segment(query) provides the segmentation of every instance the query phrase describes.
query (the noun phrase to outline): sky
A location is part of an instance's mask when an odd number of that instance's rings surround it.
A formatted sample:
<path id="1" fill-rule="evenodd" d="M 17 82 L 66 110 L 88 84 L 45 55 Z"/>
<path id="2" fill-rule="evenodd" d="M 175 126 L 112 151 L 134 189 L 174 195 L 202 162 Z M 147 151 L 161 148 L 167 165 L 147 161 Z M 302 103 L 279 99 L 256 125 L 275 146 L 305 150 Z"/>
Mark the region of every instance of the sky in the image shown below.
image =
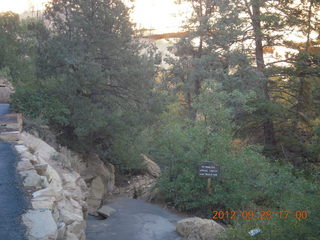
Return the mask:
<path id="1" fill-rule="evenodd" d="M 45 0 L 0 0 L 0 12 L 7 11 L 13 11 L 17 13 L 21 13 L 25 11 L 30 10 L 33 6 L 35 9 L 43 9 L 44 3 L 47 1 Z"/>
<path id="2" fill-rule="evenodd" d="M 178 5 L 174 4 L 174 0 L 135 0 L 135 9 L 131 16 L 133 22 L 135 22 L 139 28 L 155 29 L 155 33 L 162 33 L 175 32 L 179 30 L 179 26 L 183 25 L 183 21 L 188 11 L 188 7 L 185 5 Z M 5 11 L 13 11 L 19 13 L 33 9 L 36 10 L 40 10 L 44 9 L 44 5 L 49 0 L 0 0 L 0 12 Z M 125 0 L 123 1 L 130 2 L 129 0 Z"/>

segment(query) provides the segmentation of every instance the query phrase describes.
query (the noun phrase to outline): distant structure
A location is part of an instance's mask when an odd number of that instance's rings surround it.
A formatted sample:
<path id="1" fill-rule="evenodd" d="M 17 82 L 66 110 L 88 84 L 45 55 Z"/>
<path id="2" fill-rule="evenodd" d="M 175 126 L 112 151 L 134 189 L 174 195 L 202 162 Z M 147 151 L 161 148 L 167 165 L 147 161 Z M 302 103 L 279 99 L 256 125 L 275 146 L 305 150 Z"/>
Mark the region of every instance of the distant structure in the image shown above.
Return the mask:
<path id="1" fill-rule="evenodd" d="M 175 32 L 167 33 L 155 34 L 151 34 L 143 36 L 143 38 L 147 39 L 158 40 L 162 39 L 177 38 L 181 38 L 186 36 L 190 33 L 186 31 L 182 32 Z"/>

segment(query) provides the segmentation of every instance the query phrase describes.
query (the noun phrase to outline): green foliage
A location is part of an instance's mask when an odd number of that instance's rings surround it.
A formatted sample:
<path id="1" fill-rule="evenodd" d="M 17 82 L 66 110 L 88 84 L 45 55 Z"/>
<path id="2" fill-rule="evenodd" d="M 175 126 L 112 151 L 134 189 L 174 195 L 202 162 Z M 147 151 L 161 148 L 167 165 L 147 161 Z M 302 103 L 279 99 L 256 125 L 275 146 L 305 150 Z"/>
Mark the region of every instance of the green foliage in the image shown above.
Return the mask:
<path id="1" fill-rule="evenodd" d="M 13 100 L 11 107 L 16 111 L 24 114 L 26 118 L 33 119 L 37 119 L 44 124 L 49 124 L 55 126 L 64 126 L 69 124 L 69 117 L 70 111 L 67 106 L 63 99 L 62 93 L 57 92 L 54 88 L 50 88 L 43 86 L 27 86 L 22 87 L 20 86 L 12 96 Z"/>
<path id="2" fill-rule="evenodd" d="M 31 39 L 36 52 L 34 59 L 36 66 L 36 79 L 20 85 L 13 97 L 13 109 L 22 113 L 27 117 L 50 125 L 58 133 L 58 140 L 63 144 L 79 152 L 96 152 L 105 160 L 113 163 L 123 170 L 141 168 L 141 161 L 138 137 L 143 127 L 153 122 L 156 115 L 162 109 L 159 103 L 161 96 L 154 90 L 155 67 L 154 69 L 155 55 L 152 47 L 140 43 L 134 36 L 133 25 L 129 20 L 129 9 L 119 0 L 115 1 L 95 0 L 60 0 L 49 2 L 44 15 L 51 28 L 46 28 L 43 22 L 29 20 L 23 23 L 28 30 L 26 36 Z"/>
<path id="3" fill-rule="evenodd" d="M 278 208 L 263 208 L 257 209 L 257 219 L 244 219 L 234 220 L 234 224 L 228 227 L 226 234 L 218 239 L 226 239 L 230 240 L 247 239 L 249 238 L 248 230 L 249 231 L 258 227 L 263 231 L 254 238 L 263 240 L 274 239 L 284 240 L 288 239 L 301 240 L 313 240 L 318 239 L 320 233 L 319 230 L 318 223 L 320 219 L 320 215 L 318 210 L 320 205 L 317 197 L 320 193 L 319 185 L 313 184 L 300 178 L 296 178 L 292 186 L 287 186 L 289 191 L 282 193 L 282 196 L 286 195 L 286 198 L 284 198 Z M 259 213 L 260 209 L 265 211 L 269 210 L 273 212 L 271 219 L 259 219 Z M 296 216 L 297 211 L 307 211 L 307 219 L 299 219 L 300 214 L 297 214 L 298 218 Z M 287 219 L 283 213 L 280 217 L 280 211 L 290 211 Z M 287 181 L 284 178 L 285 183 L 283 182 L 280 184 L 285 185 Z"/>
<path id="4" fill-rule="evenodd" d="M 28 33 L 25 22 L 19 19 L 19 15 L 11 12 L 4 12 L 0 14 L 0 69 L 5 67 L 9 69 L 9 73 L 11 80 L 15 83 L 23 81 L 31 80 L 34 76 L 35 70 L 33 54 L 33 39 L 28 37 Z"/>
<path id="5" fill-rule="evenodd" d="M 236 106 L 251 111 L 255 110 L 246 107 L 246 101 L 251 97 L 235 92 L 229 94 L 212 84 L 207 84 L 195 106 L 200 114 L 196 122 L 182 121 L 175 121 L 165 116 L 154 132 L 154 146 L 150 152 L 154 158 L 162 165 L 164 170 L 162 178 L 158 181 L 158 187 L 161 193 L 159 197 L 171 203 L 179 210 L 200 211 L 203 216 L 210 217 L 210 209 L 239 211 L 248 210 L 269 210 L 273 211 L 288 210 L 292 212 L 306 210 L 310 213 L 307 220 L 296 220 L 294 215 L 289 219 L 277 219 L 278 215 L 266 220 L 259 219 L 238 221 L 222 219 L 222 221 L 233 224 L 227 232 L 224 239 L 247 239 L 249 230 L 259 227 L 264 231 L 258 239 L 306 239 L 312 239 L 319 234 L 317 226 L 319 215 L 316 211 L 319 205 L 316 199 L 319 192 L 319 185 L 306 180 L 293 174 L 293 168 L 289 165 L 282 165 L 276 162 L 272 162 L 261 154 L 261 148 L 250 145 L 239 149 L 233 144 L 231 132 L 234 128 L 231 121 L 234 112 L 227 101 L 232 99 Z M 199 164 L 205 161 L 214 162 L 220 166 L 221 175 L 217 178 L 213 179 L 211 196 L 207 191 L 207 179 L 198 177 L 197 172 Z"/>

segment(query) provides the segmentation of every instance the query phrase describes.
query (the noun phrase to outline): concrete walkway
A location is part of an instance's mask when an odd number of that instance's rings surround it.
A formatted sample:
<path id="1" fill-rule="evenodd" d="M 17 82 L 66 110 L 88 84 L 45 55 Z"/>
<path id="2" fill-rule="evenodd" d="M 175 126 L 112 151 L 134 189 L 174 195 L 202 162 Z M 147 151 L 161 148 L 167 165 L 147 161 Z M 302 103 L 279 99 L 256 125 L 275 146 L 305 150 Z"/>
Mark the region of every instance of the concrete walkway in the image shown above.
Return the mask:
<path id="1" fill-rule="evenodd" d="M 121 198 L 109 205 L 118 211 L 106 220 L 99 220 L 93 217 L 89 217 L 87 224 L 87 240 L 180 240 L 181 239 L 175 231 L 175 224 L 180 218 L 164 210 L 158 206 L 141 200 L 126 198 Z"/>
<path id="2" fill-rule="evenodd" d="M 27 207 L 27 203 L 23 196 L 21 179 L 20 178 L 16 171 L 16 165 L 19 158 L 16 153 L 15 150 L 11 144 L 3 142 L 0 142 L 0 240 L 21 240 L 25 239 L 25 229 L 24 225 L 22 225 L 20 217 L 24 212 Z M 0 116 L 4 114 L 8 113 L 9 104 L 0 104 Z"/>

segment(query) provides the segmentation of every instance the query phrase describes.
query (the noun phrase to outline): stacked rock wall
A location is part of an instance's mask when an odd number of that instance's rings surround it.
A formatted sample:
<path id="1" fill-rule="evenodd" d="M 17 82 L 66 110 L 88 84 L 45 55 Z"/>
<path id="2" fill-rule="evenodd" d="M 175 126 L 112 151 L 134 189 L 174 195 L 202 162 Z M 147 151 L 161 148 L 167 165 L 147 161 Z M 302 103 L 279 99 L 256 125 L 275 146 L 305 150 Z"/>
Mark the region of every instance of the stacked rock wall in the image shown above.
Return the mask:
<path id="1" fill-rule="evenodd" d="M 51 240 L 85 240 L 85 235 L 87 208 L 86 197 L 88 190 L 82 177 L 76 172 L 64 167 L 58 160 L 60 153 L 41 140 L 27 133 L 23 132 L 19 143 L 16 148 L 21 157 L 21 161 L 18 164 L 18 170 L 24 179 L 23 183 L 27 191 L 32 192 L 31 204 L 33 209 L 29 210 L 22 218 L 28 229 L 28 240 L 34 240 L 46 239 Z"/>
<path id="2" fill-rule="evenodd" d="M 88 188 L 88 193 L 86 201 L 88 206 L 88 213 L 91 215 L 97 215 L 97 211 L 103 203 L 104 200 L 108 198 L 109 195 L 112 195 L 115 187 L 115 169 L 113 165 L 109 163 L 102 162 L 98 155 L 94 154 L 85 157 L 68 149 L 62 146 L 58 151 L 61 152 L 61 156 L 60 161 L 67 167 L 74 170 L 80 174 L 85 181 Z"/>

